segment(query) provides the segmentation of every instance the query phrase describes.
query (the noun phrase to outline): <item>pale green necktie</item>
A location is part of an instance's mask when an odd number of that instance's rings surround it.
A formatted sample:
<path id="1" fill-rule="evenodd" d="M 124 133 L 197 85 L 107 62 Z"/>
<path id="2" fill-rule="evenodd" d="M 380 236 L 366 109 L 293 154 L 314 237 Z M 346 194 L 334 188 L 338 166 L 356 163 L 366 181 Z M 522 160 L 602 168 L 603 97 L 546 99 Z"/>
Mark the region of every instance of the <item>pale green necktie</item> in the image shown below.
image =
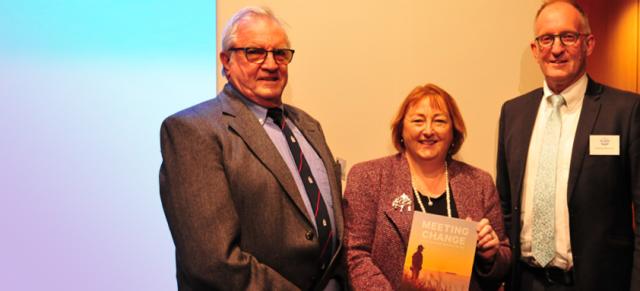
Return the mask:
<path id="1" fill-rule="evenodd" d="M 536 261 L 543 267 L 547 265 L 555 256 L 555 241 L 554 237 L 555 229 L 555 208 L 556 176 L 557 159 L 561 129 L 561 120 L 560 107 L 564 102 L 564 98 L 559 95 L 553 95 L 549 97 L 552 105 L 552 110 L 548 118 L 545 126 L 535 183 L 534 187 L 533 210 L 532 243 L 532 254 Z"/>

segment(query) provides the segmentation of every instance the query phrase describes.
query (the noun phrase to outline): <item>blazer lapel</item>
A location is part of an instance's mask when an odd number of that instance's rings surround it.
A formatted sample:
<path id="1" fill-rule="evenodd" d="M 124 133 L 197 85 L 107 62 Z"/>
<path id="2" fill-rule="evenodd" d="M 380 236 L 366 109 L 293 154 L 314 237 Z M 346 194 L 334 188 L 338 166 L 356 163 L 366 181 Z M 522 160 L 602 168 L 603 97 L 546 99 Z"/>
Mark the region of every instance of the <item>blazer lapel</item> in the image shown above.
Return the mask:
<path id="1" fill-rule="evenodd" d="M 401 239 L 403 243 L 403 247 L 406 252 L 406 247 L 408 243 L 414 212 L 417 205 L 411 184 L 411 176 L 408 164 L 404 155 L 399 154 L 398 157 L 393 166 L 393 171 L 395 180 L 385 182 L 389 183 L 388 187 L 382 187 L 388 189 L 388 193 L 382 193 L 383 197 L 380 201 L 381 205 L 379 205 L 399 233 Z M 399 209 L 394 209 L 392 205 L 395 199 L 399 198 L 402 194 L 406 194 L 412 201 L 410 210 L 406 206 L 402 211 Z"/>
<path id="2" fill-rule="evenodd" d="M 589 78 L 588 84 L 584 99 L 579 120 L 577 127 L 573 145 L 570 167 L 567 194 L 567 201 L 570 202 L 580 173 L 583 161 L 586 155 L 589 144 L 589 136 L 596 122 L 600 108 L 600 104 L 599 100 L 603 90 L 603 87 Z"/>
<path id="3" fill-rule="evenodd" d="M 220 96 L 223 106 L 223 113 L 230 118 L 227 118 L 228 128 L 235 133 L 245 142 L 247 146 L 264 165 L 268 169 L 272 172 L 274 177 L 280 183 L 284 190 L 297 207 L 303 216 L 307 218 L 309 224 L 312 225 L 311 220 L 307 213 L 304 203 L 289 169 L 270 139 L 253 114 L 238 98 L 242 98 L 235 93 L 228 83 Z"/>
<path id="4" fill-rule="evenodd" d="M 455 161 L 451 160 L 448 164 L 448 172 L 450 188 L 453 198 L 458 215 L 460 219 L 464 219 L 472 213 L 473 213 L 474 209 L 467 209 L 468 203 L 463 203 L 463 201 L 467 201 L 476 197 L 477 197 L 477 193 L 467 193 L 470 189 L 467 187 L 458 187 L 464 184 L 462 182 L 463 177 L 459 176 L 460 170 L 460 164 L 456 163 Z"/>
<path id="5" fill-rule="evenodd" d="M 511 162 L 515 171 L 511 171 L 509 172 L 515 175 L 512 177 L 514 182 L 516 183 L 512 189 L 512 193 L 518 193 L 518 195 L 513 195 L 513 199 L 512 204 L 516 205 L 520 205 L 520 201 L 522 193 L 522 187 L 526 164 L 526 157 L 528 156 L 529 147 L 534 126 L 542 96 L 542 90 L 540 89 L 534 91 L 529 94 L 519 110 L 513 114 L 520 115 L 512 118 L 513 122 L 513 129 L 510 133 L 514 146 L 510 148 L 513 152 L 510 156 L 513 157 L 525 157 L 525 158 L 513 159 Z"/>

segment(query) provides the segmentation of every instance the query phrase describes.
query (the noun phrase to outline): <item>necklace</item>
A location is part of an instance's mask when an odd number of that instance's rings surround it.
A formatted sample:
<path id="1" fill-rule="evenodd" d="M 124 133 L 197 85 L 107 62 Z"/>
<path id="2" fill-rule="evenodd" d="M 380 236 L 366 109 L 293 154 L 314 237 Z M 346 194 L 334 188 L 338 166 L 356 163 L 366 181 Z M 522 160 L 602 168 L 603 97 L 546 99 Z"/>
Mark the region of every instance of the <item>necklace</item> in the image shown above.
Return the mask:
<path id="1" fill-rule="evenodd" d="M 445 181 L 446 185 L 445 190 L 447 209 L 447 213 L 448 217 L 452 217 L 451 210 L 450 195 L 450 191 L 448 173 L 448 169 L 446 161 L 445 161 L 444 165 L 445 169 Z M 420 206 L 422 210 L 422 211 L 426 213 L 426 209 L 423 204 L 420 196 L 414 181 L 413 175 L 411 181 L 412 185 L 412 189 L 417 201 Z M 433 203 L 428 195 L 424 195 L 427 197 L 429 206 L 433 206 Z"/>

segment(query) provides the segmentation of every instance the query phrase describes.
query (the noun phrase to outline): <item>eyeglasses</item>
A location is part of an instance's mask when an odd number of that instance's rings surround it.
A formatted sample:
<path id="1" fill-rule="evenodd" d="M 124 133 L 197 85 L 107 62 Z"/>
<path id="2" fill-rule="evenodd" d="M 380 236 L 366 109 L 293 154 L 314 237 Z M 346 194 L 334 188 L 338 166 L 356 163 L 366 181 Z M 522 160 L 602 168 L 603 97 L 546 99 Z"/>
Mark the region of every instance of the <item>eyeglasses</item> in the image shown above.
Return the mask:
<path id="1" fill-rule="evenodd" d="M 268 50 L 261 48 L 256 48 L 247 47 L 243 48 L 229 48 L 228 51 L 244 51 L 244 54 L 247 60 L 252 63 L 262 64 L 265 60 L 270 51 L 273 55 L 275 62 L 280 65 L 285 65 L 290 63 L 293 57 L 295 51 L 292 49 L 278 49 Z"/>
<path id="2" fill-rule="evenodd" d="M 546 34 L 536 37 L 535 39 L 540 48 L 547 48 L 552 47 L 554 43 L 556 38 L 559 38 L 562 45 L 565 46 L 572 46 L 576 44 L 581 36 L 586 36 L 590 34 L 583 34 L 576 32 L 563 32 L 558 34 Z"/>

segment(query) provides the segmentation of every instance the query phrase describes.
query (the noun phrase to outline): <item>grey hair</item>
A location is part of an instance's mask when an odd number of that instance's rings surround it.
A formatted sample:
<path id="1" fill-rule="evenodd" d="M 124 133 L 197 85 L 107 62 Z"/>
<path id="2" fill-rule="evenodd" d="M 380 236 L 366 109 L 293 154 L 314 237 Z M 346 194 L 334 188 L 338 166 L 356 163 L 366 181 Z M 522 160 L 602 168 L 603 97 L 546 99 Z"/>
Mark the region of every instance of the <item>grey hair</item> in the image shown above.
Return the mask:
<path id="1" fill-rule="evenodd" d="M 234 14 L 227 23 L 222 33 L 222 39 L 221 48 L 222 52 L 226 52 L 232 47 L 236 40 L 237 36 L 237 32 L 239 23 L 243 20 L 247 18 L 254 17 L 264 17 L 272 20 L 280 26 L 284 31 L 284 27 L 282 21 L 276 17 L 274 13 L 270 9 L 266 7 L 250 6 L 241 9 Z M 222 75 L 226 77 L 226 71 L 223 65 L 222 71 Z M 287 36 L 287 45 L 290 46 L 289 40 Z"/>
<path id="2" fill-rule="evenodd" d="M 534 22 L 537 21 L 540 15 L 544 9 L 552 4 L 560 2 L 566 3 L 570 5 L 576 9 L 579 13 L 581 17 L 581 31 L 579 33 L 591 34 L 591 30 L 588 18 L 583 8 L 574 0 L 546 0 L 540 7 L 537 12 L 535 17 Z M 534 29 L 534 35 L 535 33 L 535 27 Z"/>

